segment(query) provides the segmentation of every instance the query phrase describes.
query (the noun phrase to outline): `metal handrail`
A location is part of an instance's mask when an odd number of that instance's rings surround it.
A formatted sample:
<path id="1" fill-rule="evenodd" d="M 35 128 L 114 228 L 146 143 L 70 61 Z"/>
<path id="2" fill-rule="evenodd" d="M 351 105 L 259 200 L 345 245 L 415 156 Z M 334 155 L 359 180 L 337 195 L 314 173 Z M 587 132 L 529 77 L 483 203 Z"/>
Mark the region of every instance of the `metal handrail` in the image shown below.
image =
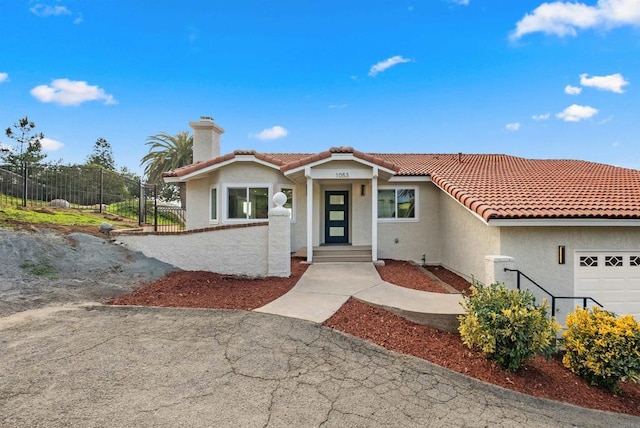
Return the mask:
<path id="1" fill-rule="evenodd" d="M 563 299 L 582 300 L 583 304 L 583 309 L 587 307 L 587 301 L 591 301 L 600 307 L 603 307 L 603 305 L 591 297 L 579 296 L 555 296 L 543 287 L 541 286 L 525 274 L 518 270 L 514 269 L 504 268 L 505 272 L 517 272 L 517 277 L 516 284 L 519 291 L 521 288 L 521 282 L 520 278 L 521 276 L 525 278 L 534 285 L 540 289 L 548 295 L 551 299 L 551 315 L 555 317 L 556 299 Z"/>

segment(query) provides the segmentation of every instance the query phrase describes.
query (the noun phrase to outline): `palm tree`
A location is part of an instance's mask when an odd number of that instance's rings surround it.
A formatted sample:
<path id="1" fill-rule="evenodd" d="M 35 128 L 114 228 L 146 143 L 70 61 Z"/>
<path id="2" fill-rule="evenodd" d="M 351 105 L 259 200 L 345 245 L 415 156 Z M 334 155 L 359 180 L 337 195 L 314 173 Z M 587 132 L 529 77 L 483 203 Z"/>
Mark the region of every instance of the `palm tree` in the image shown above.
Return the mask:
<path id="1" fill-rule="evenodd" d="M 177 133 L 174 137 L 164 132 L 148 137 L 146 145 L 149 145 L 149 152 L 142 159 L 140 165 L 146 164 L 144 171 L 148 181 L 162 186 L 164 183 L 161 176 L 163 172 L 172 170 L 192 163 L 193 156 L 193 136 L 187 131 Z M 182 208 L 186 208 L 186 190 L 185 183 L 179 183 L 180 195 L 180 199 Z"/>

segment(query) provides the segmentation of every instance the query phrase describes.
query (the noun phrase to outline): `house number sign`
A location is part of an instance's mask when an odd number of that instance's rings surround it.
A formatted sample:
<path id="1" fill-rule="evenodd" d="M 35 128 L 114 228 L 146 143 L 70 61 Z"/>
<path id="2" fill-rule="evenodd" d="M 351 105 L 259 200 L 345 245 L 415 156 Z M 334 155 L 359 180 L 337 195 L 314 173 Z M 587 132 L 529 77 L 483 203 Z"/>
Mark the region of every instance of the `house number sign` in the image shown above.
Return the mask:
<path id="1" fill-rule="evenodd" d="M 371 169 L 346 169 L 312 169 L 310 174 L 312 178 L 317 179 L 336 179 L 343 180 L 366 179 L 372 179 L 373 174 Z"/>

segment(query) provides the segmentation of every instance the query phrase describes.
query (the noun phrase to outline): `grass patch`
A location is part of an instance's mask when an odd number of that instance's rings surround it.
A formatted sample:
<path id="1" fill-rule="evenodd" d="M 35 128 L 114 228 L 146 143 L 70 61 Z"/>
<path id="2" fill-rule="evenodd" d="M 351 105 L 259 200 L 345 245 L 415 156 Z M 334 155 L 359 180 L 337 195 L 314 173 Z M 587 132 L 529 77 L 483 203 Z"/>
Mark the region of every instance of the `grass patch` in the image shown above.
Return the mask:
<path id="1" fill-rule="evenodd" d="M 35 263 L 30 261 L 23 262 L 20 266 L 24 271 L 32 275 L 36 276 L 45 277 L 51 279 L 58 279 L 58 274 L 55 268 L 48 259 L 44 259 L 39 262 Z"/>
<path id="2" fill-rule="evenodd" d="M 83 226 L 100 225 L 104 220 L 102 217 L 93 215 L 90 213 L 84 213 L 78 210 L 54 209 L 48 209 L 37 208 L 33 209 L 18 207 L 0 207 L 0 220 L 11 220 L 19 222 L 38 224 L 51 224 L 51 223 L 68 226 L 78 225 Z"/>
<path id="3" fill-rule="evenodd" d="M 106 221 L 120 228 L 128 228 L 133 226 L 137 226 L 137 223 L 133 224 L 129 221 L 118 221 L 112 218 L 106 219 L 104 214 L 97 213 L 92 210 L 69 209 L 45 207 L 20 207 L 0 206 L 0 226 L 4 225 L 19 224 L 31 224 L 37 226 L 56 225 L 73 227 L 74 226 L 95 226 L 96 228 L 102 223 Z"/>

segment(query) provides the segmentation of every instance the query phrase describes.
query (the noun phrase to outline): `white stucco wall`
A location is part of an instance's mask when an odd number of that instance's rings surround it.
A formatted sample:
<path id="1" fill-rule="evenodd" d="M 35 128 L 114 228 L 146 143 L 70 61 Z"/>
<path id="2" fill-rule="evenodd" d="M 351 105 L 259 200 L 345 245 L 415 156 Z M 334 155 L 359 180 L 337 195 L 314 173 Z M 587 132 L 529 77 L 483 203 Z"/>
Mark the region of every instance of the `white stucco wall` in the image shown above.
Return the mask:
<path id="1" fill-rule="evenodd" d="M 515 267 L 555 295 L 574 296 L 574 254 L 576 250 L 615 250 L 628 251 L 640 249 L 640 227 L 501 227 L 501 253 L 514 258 Z M 556 315 L 561 320 L 578 302 L 563 303 L 558 305 Z M 559 245 L 565 245 L 566 264 L 558 264 L 558 249 Z M 545 297 L 544 293 L 534 291 L 537 298 Z"/>
<path id="2" fill-rule="evenodd" d="M 353 246 L 364 245 L 371 245 L 372 226 L 371 223 L 372 198 L 371 191 L 371 180 L 354 180 L 351 185 L 350 193 L 351 199 L 351 242 Z M 362 190 L 361 185 L 365 186 L 364 196 L 361 196 Z"/>
<path id="3" fill-rule="evenodd" d="M 514 256 L 510 254 L 500 252 L 500 227 L 489 227 L 466 208 L 443 191 L 440 191 L 439 196 L 440 215 L 441 257 L 441 264 L 451 270 L 470 280 L 472 275 L 479 282 L 486 282 L 485 273 L 485 255 L 497 255 Z"/>
<path id="4" fill-rule="evenodd" d="M 418 187 L 418 221 L 378 221 L 378 258 L 388 258 L 402 260 L 411 260 L 418 263 L 422 263 L 423 254 L 427 264 L 440 264 L 440 236 L 439 189 L 431 182 L 418 182 L 388 183 L 381 180 L 378 186 L 413 187 Z"/>
<path id="5" fill-rule="evenodd" d="M 243 161 L 239 161 L 218 170 L 218 174 L 217 181 L 224 184 L 239 183 L 261 183 L 265 182 L 276 183 L 281 181 L 286 182 L 290 182 L 281 174 L 279 170 L 265 166 L 255 162 Z"/>
<path id="6" fill-rule="evenodd" d="M 173 265 L 184 270 L 198 270 L 209 271 L 227 274 L 239 274 L 251 276 L 266 276 L 268 271 L 268 225 L 258 226 L 224 229 L 220 230 L 170 235 L 118 235 L 116 239 L 132 250 L 139 251 L 148 256 Z"/>
<path id="7" fill-rule="evenodd" d="M 313 215 L 312 224 L 313 242 L 313 246 L 317 246 L 324 241 L 324 232 L 322 227 L 323 209 L 323 199 L 321 195 L 321 188 L 318 181 L 314 181 L 313 186 Z M 305 239 L 305 246 L 306 244 L 306 237 Z M 306 204 L 305 207 L 306 210 Z"/>
<path id="8" fill-rule="evenodd" d="M 266 185 L 269 189 L 269 201 L 282 186 L 293 188 L 295 184 L 275 169 L 254 162 L 240 161 L 217 170 L 213 171 L 203 178 L 187 182 L 187 199 L 186 226 L 187 230 L 197 229 L 226 224 L 235 224 L 245 222 L 252 222 L 257 220 L 226 220 L 227 203 L 225 190 L 226 186 L 241 185 Z M 217 188 L 218 221 L 210 221 L 210 190 L 213 185 Z"/>
<path id="9" fill-rule="evenodd" d="M 209 191 L 210 187 L 208 179 L 200 179 L 198 180 L 193 180 L 187 183 L 186 216 L 186 229 L 190 230 L 209 227 L 211 226 L 209 216 L 210 207 L 209 206 L 210 202 Z"/>
<path id="10" fill-rule="evenodd" d="M 302 248 L 306 248 L 306 231 L 307 219 L 306 200 L 307 196 L 306 189 L 306 182 L 293 184 L 295 198 L 294 202 L 295 206 L 295 218 L 291 225 L 291 247 L 293 252 Z"/>

